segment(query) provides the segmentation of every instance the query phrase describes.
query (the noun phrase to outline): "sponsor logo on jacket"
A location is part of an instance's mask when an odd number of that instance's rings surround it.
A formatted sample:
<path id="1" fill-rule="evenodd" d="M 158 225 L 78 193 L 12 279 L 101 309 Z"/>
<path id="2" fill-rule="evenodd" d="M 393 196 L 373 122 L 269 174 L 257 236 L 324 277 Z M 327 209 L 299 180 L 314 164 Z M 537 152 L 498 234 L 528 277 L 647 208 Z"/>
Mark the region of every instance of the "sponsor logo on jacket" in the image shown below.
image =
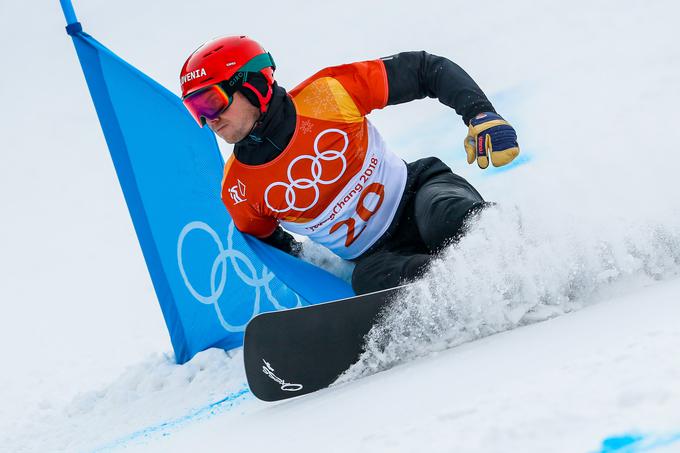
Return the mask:
<path id="1" fill-rule="evenodd" d="M 239 180 L 237 180 L 237 184 L 229 188 L 229 193 L 233 201 L 234 205 L 246 201 L 246 185 Z"/>

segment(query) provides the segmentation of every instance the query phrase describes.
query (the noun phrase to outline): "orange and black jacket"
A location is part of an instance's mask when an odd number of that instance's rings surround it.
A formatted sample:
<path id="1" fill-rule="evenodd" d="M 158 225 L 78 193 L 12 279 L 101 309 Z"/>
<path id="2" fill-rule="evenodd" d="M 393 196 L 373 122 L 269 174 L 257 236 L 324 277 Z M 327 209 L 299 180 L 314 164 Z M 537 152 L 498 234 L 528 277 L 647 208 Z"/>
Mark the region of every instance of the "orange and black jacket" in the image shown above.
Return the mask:
<path id="1" fill-rule="evenodd" d="M 401 53 L 382 58 L 387 76 L 388 92 L 387 105 L 395 105 L 427 97 L 438 99 L 441 103 L 454 109 L 467 125 L 471 118 L 482 112 L 495 112 L 494 108 L 482 90 L 462 68 L 448 59 L 422 51 Z M 268 109 L 248 137 L 234 146 L 234 158 L 247 165 L 260 165 L 272 161 L 285 149 L 295 132 L 296 114 L 295 108 L 285 89 L 275 83 L 273 96 Z M 405 190 L 400 205 L 407 205 L 422 184 L 430 178 L 450 169 L 435 157 L 427 157 L 407 164 L 407 180 Z M 291 235 L 278 227 L 270 237 L 264 239 L 264 241 L 292 255 L 299 255 L 301 245 L 295 241 Z M 265 90 L 264 80 L 259 80 L 256 74 L 248 78 L 250 83 Z M 243 94 L 250 99 L 254 94 L 244 90 Z M 250 102 L 258 102 L 255 98 Z M 399 223 L 397 217 L 394 223 Z"/>

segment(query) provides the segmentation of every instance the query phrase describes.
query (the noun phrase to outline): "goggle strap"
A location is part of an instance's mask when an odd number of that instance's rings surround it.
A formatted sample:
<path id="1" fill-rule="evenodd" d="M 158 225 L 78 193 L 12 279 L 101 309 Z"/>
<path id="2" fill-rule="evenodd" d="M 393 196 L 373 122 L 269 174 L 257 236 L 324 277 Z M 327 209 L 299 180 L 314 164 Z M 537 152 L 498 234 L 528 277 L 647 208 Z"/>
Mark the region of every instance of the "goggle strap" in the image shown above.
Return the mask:
<path id="1" fill-rule="evenodd" d="M 272 67 L 275 71 L 276 67 L 273 59 L 269 53 L 264 53 L 258 55 L 254 57 L 241 67 L 238 72 L 258 72 L 267 67 Z"/>
<path id="2" fill-rule="evenodd" d="M 252 85 L 249 83 L 244 83 L 242 86 L 247 88 L 251 90 L 257 97 L 259 101 L 260 105 L 260 111 L 263 115 L 267 109 L 267 104 L 272 97 L 273 91 L 272 87 L 268 85 L 268 90 L 266 96 L 262 96 L 260 92 Z"/>
<path id="3" fill-rule="evenodd" d="M 245 83 L 249 72 L 259 72 L 268 67 L 272 67 L 275 71 L 275 65 L 273 59 L 269 53 L 264 53 L 256 56 L 244 64 L 228 81 L 228 85 L 231 86 L 237 82 L 239 78 L 242 78 L 241 84 Z"/>

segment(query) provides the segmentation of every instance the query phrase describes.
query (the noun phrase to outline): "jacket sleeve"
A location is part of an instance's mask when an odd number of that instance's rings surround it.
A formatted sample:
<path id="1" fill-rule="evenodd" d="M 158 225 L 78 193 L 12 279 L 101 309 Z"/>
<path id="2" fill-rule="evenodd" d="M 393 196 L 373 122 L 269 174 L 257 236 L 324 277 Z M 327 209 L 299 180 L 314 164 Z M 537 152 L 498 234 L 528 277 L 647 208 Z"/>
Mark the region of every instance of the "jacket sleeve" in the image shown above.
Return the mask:
<path id="1" fill-rule="evenodd" d="M 338 118 L 341 123 L 349 118 L 353 120 L 360 119 L 376 109 L 381 109 L 386 106 L 388 90 L 385 66 L 381 59 L 362 61 L 325 68 L 310 77 L 289 92 L 296 100 L 297 113 L 306 116 L 318 117 L 321 112 L 325 118 Z"/>
<path id="2" fill-rule="evenodd" d="M 467 126 L 473 117 L 482 112 L 495 112 L 494 108 L 481 89 L 467 73 L 459 66 L 446 58 L 430 54 L 424 51 L 405 52 L 382 58 L 386 69 L 388 85 L 388 96 L 387 105 L 393 105 L 427 97 L 436 98 L 442 103 L 454 109 L 461 116 Z"/>
<path id="3" fill-rule="evenodd" d="M 260 217 L 253 214 L 252 210 L 244 202 L 234 206 L 225 203 L 237 229 L 242 232 L 255 236 L 260 240 L 293 256 L 299 256 L 302 250 L 302 244 L 295 240 L 293 236 L 281 228 L 276 219 Z"/>

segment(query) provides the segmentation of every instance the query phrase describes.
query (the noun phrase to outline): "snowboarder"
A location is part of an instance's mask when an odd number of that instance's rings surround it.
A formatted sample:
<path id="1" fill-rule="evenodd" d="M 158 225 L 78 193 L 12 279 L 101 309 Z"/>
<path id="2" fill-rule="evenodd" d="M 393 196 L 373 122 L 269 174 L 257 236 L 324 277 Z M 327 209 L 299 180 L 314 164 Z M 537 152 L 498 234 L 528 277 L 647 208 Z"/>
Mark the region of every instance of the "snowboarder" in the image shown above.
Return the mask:
<path id="1" fill-rule="evenodd" d="M 389 150 L 374 126 L 365 117 L 373 110 L 430 96 L 455 109 L 469 128 L 464 144 L 469 164 L 476 162 L 482 168 L 507 164 L 520 153 L 515 130 L 495 110 L 483 92 L 464 70 L 448 59 L 424 52 L 405 52 L 383 58 L 322 69 L 288 92 L 274 81 L 275 62 L 257 42 L 243 35 L 213 39 L 195 50 L 183 65 L 180 76 L 183 103 L 201 127 L 207 124 L 214 133 L 235 147 L 223 171 L 222 198 L 237 228 L 295 256 L 301 252 L 300 244 L 285 230 L 306 236 L 356 264 L 352 277 L 352 286 L 358 294 L 393 287 L 421 276 L 435 253 L 463 233 L 466 220 L 488 205 L 476 189 L 435 156 L 406 163 Z"/>

